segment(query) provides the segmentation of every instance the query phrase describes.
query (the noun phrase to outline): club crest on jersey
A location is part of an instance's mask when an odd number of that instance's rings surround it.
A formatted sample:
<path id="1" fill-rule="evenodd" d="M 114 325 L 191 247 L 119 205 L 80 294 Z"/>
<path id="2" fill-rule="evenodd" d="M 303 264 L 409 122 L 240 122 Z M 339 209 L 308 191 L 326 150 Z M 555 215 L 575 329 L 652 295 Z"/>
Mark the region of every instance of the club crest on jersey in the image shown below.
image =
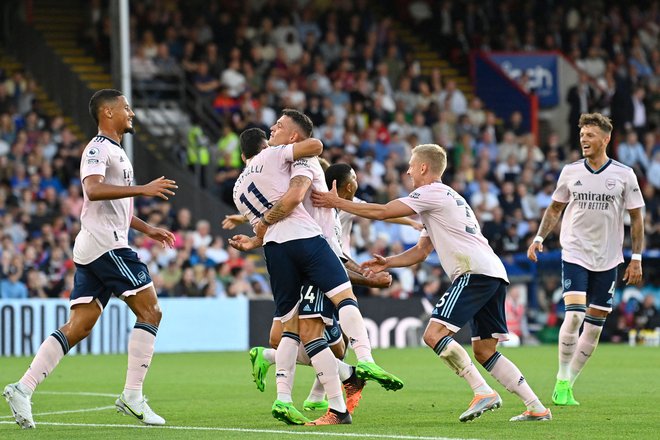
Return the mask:
<path id="1" fill-rule="evenodd" d="M 606 188 L 609 190 L 613 190 L 616 184 L 616 183 L 614 179 L 607 179 L 606 182 Z"/>
<path id="2" fill-rule="evenodd" d="M 571 279 L 568 279 L 564 280 L 564 286 L 565 290 L 567 290 L 571 287 L 572 283 Z"/>
<path id="3" fill-rule="evenodd" d="M 147 278 L 146 273 L 143 271 L 142 271 L 137 274 L 138 278 L 141 282 L 145 282 Z"/>
<path id="4" fill-rule="evenodd" d="M 415 192 L 410 193 L 409 196 L 410 198 L 415 199 L 419 199 L 420 195 L 420 193 L 415 191 Z"/>
<path id="5" fill-rule="evenodd" d="M 99 154 L 99 149 L 95 147 L 93 147 L 88 150 L 87 155 L 89 157 L 97 157 Z"/>

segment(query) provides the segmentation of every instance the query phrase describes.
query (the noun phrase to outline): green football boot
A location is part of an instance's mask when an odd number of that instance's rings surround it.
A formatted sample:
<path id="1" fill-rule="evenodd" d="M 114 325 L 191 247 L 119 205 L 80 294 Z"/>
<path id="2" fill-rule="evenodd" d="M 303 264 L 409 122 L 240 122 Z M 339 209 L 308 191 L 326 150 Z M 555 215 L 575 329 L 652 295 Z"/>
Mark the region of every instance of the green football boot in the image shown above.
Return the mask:
<path id="1" fill-rule="evenodd" d="M 265 347 L 253 347 L 249 352 L 250 359 L 252 366 L 252 373 L 256 386 L 259 391 L 264 392 L 265 386 L 265 381 L 268 370 L 271 364 L 265 360 L 263 354 Z"/>
<path id="2" fill-rule="evenodd" d="M 306 411 L 320 411 L 325 412 L 328 410 L 329 404 L 327 400 L 319 401 L 313 401 L 305 400 L 303 404 L 303 410 Z"/>
<path id="3" fill-rule="evenodd" d="M 290 425 L 303 425 L 311 421 L 303 415 L 296 409 L 292 403 L 283 402 L 277 399 L 273 404 L 272 409 L 272 414 L 274 418 L 283 422 Z"/>
<path id="4" fill-rule="evenodd" d="M 552 400 L 555 405 L 562 406 L 576 406 L 581 405 L 574 398 L 570 381 L 566 380 L 557 380 L 555 386 L 552 397 Z"/>
<path id="5" fill-rule="evenodd" d="M 356 371 L 357 377 L 364 380 L 373 380 L 379 383 L 384 388 L 387 390 L 398 390 L 402 388 L 404 384 L 399 378 L 390 373 L 389 373 L 373 362 L 363 362 L 357 362 Z"/>

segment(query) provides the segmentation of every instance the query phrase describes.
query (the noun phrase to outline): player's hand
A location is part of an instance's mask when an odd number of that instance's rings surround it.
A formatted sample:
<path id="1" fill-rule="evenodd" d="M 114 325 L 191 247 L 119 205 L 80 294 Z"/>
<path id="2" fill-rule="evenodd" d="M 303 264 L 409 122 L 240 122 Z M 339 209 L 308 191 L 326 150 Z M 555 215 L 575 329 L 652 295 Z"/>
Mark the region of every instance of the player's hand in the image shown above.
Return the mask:
<path id="1" fill-rule="evenodd" d="M 175 241 L 175 237 L 173 233 L 165 229 L 156 227 L 151 227 L 146 234 L 146 235 L 152 239 L 160 243 L 163 248 L 168 247 L 173 248 Z"/>
<path id="2" fill-rule="evenodd" d="M 224 219 L 222 220 L 221 225 L 223 229 L 230 230 L 234 229 L 237 226 L 248 221 L 243 215 L 239 214 L 233 214 L 231 215 L 226 215 Z"/>
<path id="3" fill-rule="evenodd" d="M 145 185 L 142 186 L 142 195 L 149 197 L 159 197 L 165 200 L 169 200 L 168 196 L 172 196 L 176 194 L 171 190 L 179 188 L 174 180 L 167 179 L 163 176 L 154 180 Z"/>
<path id="4" fill-rule="evenodd" d="M 370 282 L 370 287 L 385 288 L 390 287 L 392 282 L 392 277 L 390 273 L 386 271 L 379 272 L 377 273 L 367 269 L 365 276 Z"/>
<path id="5" fill-rule="evenodd" d="M 536 253 L 537 251 L 539 252 L 543 252 L 543 244 L 537 241 L 536 242 L 532 242 L 528 249 L 527 254 L 528 259 L 534 262 L 537 262 L 538 260 Z"/>
<path id="6" fill-rule="evenodd" d="M 312 191 L 311 198 L 314 206 L 317 207 L 333 208 L 337 206 L 337 202 L 341 200 L 337 194 L 336 183 L 336 179 L 332 184 L 330 191 L 326 192 L 319 192 L 315 190 Z"/>
<path id="7" fill-rule="evenodd" d="M 241 251 L 249 251 L 257 248 L 262 246 L 263 242 L 261 238 L 255 236 L 251 237 L 241 234 L 234 236 L 228 240 L 229 244 L 234 248 Z"/>
<path id="8" fill-rule="evenodd" d="M 631 260 L 625 271 L 623 278 L 627 285 L 640 285 L 642 280 L 642 268 L 641 261 L 637 260 Z"/>
<path id="9" fill-rule="evenodd" d="M 410 225 L 411 226 L 416 230 L 418 231 L 422 231 L 424 229 L 424 225 L 422 223 L 414 221 L 412 221 Z"/>
<path id="10" fill-rule="evenodd" d="M 361 264 L 361 268 L 365 270 L 364 275 L 365 277 L 369 278 L 373 272 L 375 274 L 387 270 L 388 266 L 387 258 L 377 254 L 372 254 L 374 258 L 365 262 Z"/>

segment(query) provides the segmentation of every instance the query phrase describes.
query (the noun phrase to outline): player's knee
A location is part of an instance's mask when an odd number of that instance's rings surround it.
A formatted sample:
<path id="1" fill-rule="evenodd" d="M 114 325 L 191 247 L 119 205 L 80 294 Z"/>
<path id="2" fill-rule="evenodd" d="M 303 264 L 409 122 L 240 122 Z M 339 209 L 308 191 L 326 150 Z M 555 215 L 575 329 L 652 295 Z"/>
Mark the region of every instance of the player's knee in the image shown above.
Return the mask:
<path id="1" fill-rule="evenodd" d="M 342 340 L 339 341 L 339 342 L 335 344 L 330 346 L 331 349 L 334 355 L 337 359 L 344 359 L 346 352 L 346 347 Z"/>
<path id="2" fill-rule="evenodd" d="M 61 330 L 64 334 L 69 342 L 69 346 L 72 347 L 82 340 L 86 338 L 91 332 L 94 326 L 95 322 L 91 322 L 82 320 L 75 320 L 73 321 L 69 321 Z"/>
<path id="3" fill-rule="evenodd" d="M 302 342 L 305 343 L 309 342 L 315 339 L 322 338 L 324 333 L 325 325 L 321 319 L 304 319 L 299 322 L 300 337 Z"/>
<path id="4" fill-rule="evenodd" d="M 277 349 L 281 340 L 281 333 L 277 334 L 273 334 L 271 333 L 269 337 L 269 344 L 271 348 L 276 349 Z"/>
<path id="5" fill-rule="evenodd" d="M 477 346 L 473 346 L 473 351 L 475 359 L 478 363 L 482 365 L 486 362 L 492 357 L 495 352 L 495 349 L 490 347 Z"/>
<path id="6" fill-rule="evenodd" d="M 144 322 L 158 327 L 162 317 L 162 311 L 157 303 L 152 305 L 145 307 L 137 313 L 137 320 L 140 322 Z"/>
<path id="7" fill-rule="evenodd" d="M 423 335 L 423 340 L 426 345 L 432 349 L 435 347 L 440 339 L 440 336 L 435 332 L 431 331 L 427 328 Z"/>

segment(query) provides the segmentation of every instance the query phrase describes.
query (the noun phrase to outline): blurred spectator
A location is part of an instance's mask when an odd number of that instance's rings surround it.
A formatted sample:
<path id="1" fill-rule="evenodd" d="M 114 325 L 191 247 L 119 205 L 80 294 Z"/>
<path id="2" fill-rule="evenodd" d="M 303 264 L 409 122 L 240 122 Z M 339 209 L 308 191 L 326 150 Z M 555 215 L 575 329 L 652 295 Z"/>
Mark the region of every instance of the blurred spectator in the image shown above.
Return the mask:
<path id="1" fill-rule="evenodd" d="M 654 329 L 660 326 L 660 314 L 657 309 L 655 296 L 651 294 L 644 295 L 643 301 L 638 306 L 634 313 L 634 324 L 636 329 Z"/>

